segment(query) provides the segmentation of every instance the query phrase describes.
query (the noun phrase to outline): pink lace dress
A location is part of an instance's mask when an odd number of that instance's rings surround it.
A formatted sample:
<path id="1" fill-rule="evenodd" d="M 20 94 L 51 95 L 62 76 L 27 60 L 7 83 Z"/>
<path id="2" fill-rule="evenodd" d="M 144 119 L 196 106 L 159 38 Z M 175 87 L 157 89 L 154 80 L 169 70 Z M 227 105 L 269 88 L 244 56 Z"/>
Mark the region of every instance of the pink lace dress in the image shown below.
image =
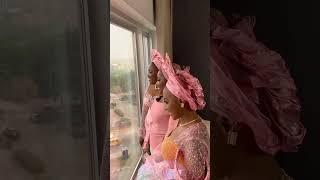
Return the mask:
<path id="1" fill-rule="evenodd" d="M 136 180 L 210 180 L 210 150 L 209 143 L 210 139 L 207 128 L 204 123 L 200 122 L 190 126 L 185 130 L 177 137 L 173 139 L 173 138 L 166 136 L 164 142 L 160 146 L 162 147 L 157 147 L 152 155 L 147 157 L 145 162 L 140 168 L 137 175 Z"/>

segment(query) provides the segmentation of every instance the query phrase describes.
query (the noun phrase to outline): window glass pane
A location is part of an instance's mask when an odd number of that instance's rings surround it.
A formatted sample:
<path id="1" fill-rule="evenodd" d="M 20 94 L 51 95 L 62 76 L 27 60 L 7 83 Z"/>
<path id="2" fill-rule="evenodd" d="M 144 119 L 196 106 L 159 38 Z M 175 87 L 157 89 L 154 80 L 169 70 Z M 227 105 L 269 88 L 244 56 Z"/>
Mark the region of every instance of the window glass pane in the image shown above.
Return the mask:
<path id="1" fill-rule="evenodd" d="M 90 147 L 87 120 L 84 115 L 82 96 L 82 88 L 80 32 L 80 4 L 75 0 L 40 1 L 36 0 L 21 1 L 17 0 L 0 0 L 0 82 L 1 86 L 0 91 L 0 180 L 28 180 L 43 179 L 66 180 L 90 180 Z"/>
<path id="2" fill-rule="evenodd" d="M 139 116 L 138 97 L 139 93 L 137 92 L 136 85 L 138 84 L 135 61 L 135 49 L 133 45 L 133 39 L 134 35 L 133 32 L 111 24 L 110 27 L 110 74 L 110 108 L 110 167 L 110 178 L 116 180 L 121 180 L 130 179 L 141 156 L 141 151 L 137 136 L 137 132 L 139 120 Z"/>
<path id="3" fill-rule="evenodd" d="M 143 36 L 143 41 L 144 57 L 144 63 L 143 61 L 144 67 L 144 74 L 147 75 L 148 73 L 148 68 L 150 63 L 151 63 L 150 57 L 150 53 L 151 49 L 150 51 L 149 38 L 147 36 Z M 147 76 L 144 76 L 144 84 L 146 88 L 148 84 L 148 80 Z"/>

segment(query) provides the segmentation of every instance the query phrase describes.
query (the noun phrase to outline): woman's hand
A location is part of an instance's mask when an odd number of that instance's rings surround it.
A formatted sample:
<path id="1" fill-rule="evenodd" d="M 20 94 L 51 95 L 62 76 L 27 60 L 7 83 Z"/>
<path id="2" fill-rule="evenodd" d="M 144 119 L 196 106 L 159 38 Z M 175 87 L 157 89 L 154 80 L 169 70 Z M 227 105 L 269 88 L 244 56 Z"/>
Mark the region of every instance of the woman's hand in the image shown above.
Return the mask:
<path id="1" fill-rule="evenodd" d="M 143 154 L 143 156 L 141 158 L 142 163 L 144 164 L 146 160 L 145 154 Z"/>
<path id="2" fill-rule="evenodd" d="M 142 158 L 141 159 L 142 162 L 145 163 L 147 158 L 149 155 L 147 154 L 143 154 Z"/>
<path id="3" fill-rule="evenodd" d="M 144 147 L 143 150 L 143 154 L 149 153 L 149 148 L 148 147 Z"/>
<path id="4" fill-rule="evenodd" d="M 142 126 L 139 130 L 138 134 L 139 138 L 139 142 L 141 146 L 143 146 L 145 133 L 145 128 L 143 127 Z"/>
<path id="5" fill-rule="evenodd" d="M 150 145 L 151 144 L 147 143 L 142 146 L 143 154 L 150 154 Z"/>
<path id="6" fill-rule="evenodd" d="M 144 140 L 140 135 L 139 140 L 139 142 L 141 146 L 143 146 Z"/>

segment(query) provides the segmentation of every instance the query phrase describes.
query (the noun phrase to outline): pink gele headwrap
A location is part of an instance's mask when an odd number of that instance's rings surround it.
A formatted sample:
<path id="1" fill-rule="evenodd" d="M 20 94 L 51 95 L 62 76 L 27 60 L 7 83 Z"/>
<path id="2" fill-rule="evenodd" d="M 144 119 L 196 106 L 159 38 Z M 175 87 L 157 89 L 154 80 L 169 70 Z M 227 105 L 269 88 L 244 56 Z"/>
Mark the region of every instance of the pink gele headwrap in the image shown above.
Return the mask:
<path id="1" fill-rule="evenodd" d="M 162 70 L 163 65 L 165 61 L 168 61 L 169 56 L 166 55 L 164 59 L 161 54 L 155 49 L 152 49 L 152 54 L 151 52 L 152 56 L 151 54 L 152 61 L 156 66 L 160 72 L 164 75 L 165 79 L 168 79 L 168 77 L 166 73 Z M 176 70 L 181 70 L 181 68 L 178 64 L 172 63 L 173 64 L 173 68 Z"/>
<path id="2" fill-rule="evenodd" d="M 152 61 L 156 66 L 160 72 L 161 70 L 162 72 L 162 65 L 164 61 L 164 59 L 158 51 L 154 49 L 152 49 L 151 55 Z"/>
<path id="3" fill-rule="evenodd" d="M 183 70 L 179 65 L 174 65 L 171 61 L 168 55 L 166 53 L 166 57 L 164 62 L 162 66 L 163 74 L 166 74 L 167 78 L 167 81 L 166 86 L 170 92 L 185 103 L 189 103 L 188 104 L 191 110 L 200 110 L 204 108 L 206 104 L 204 98 L 203 88 L 202 87 L 198 79 L 190 74 L 190 68 L 186 66 Z"/>

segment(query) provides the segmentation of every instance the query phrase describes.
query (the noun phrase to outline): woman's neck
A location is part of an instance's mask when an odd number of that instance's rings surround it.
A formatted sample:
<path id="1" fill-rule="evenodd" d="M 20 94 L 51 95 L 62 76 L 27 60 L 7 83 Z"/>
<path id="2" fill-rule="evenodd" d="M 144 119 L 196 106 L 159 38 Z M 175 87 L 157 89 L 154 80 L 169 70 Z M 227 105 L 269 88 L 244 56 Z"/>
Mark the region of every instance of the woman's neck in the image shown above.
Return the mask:
<path id="1" fill-rule="evenodd" d="M 155 89 L 154 90 L 154 96 L 159 96 L 157 97 L 163 96 L 162 91 L 163 90 Z"/>
<path id="2" fill-rule="evenodd" d="M 194 111 L 185 111 L 182 116 L 181 116 L 179 120 L 179 124 L 180 124 L 182 125 L 197 119 L 199 118 L 198 114 Z"/>

